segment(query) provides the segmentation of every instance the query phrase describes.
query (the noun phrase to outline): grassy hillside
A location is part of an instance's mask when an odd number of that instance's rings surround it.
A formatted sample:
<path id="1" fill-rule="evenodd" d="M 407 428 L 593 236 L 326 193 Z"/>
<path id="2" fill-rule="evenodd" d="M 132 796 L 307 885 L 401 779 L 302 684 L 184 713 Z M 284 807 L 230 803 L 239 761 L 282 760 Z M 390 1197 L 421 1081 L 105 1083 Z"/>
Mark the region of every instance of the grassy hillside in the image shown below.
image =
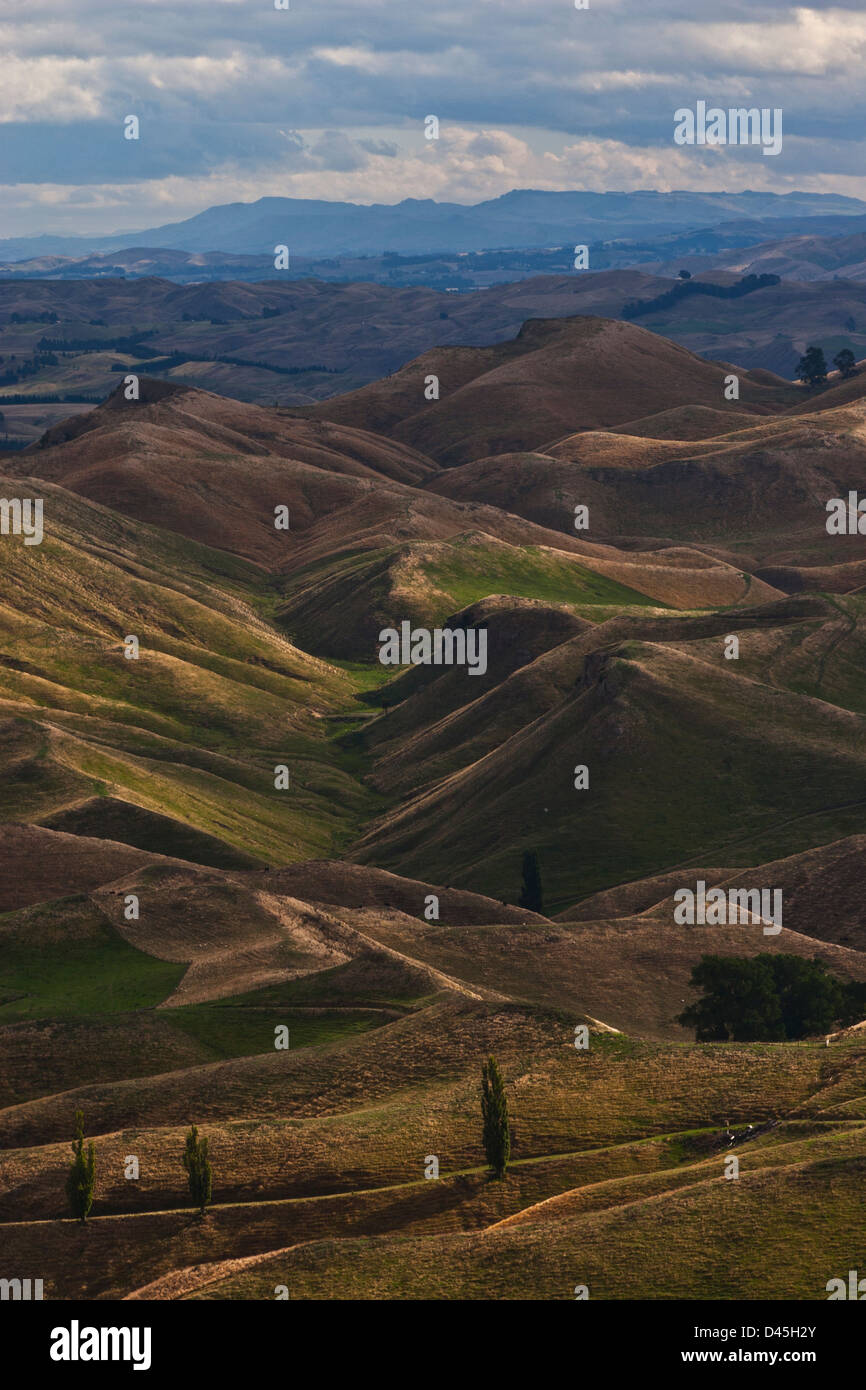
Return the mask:
<path id="1" fill-rule="evenodd" d="M 595 1298 L 824 1299 L 827 1279 L 858 1266 L 866 1147 L 866 1034 L 862 1024 L 794 1042 L 696 1043 L 678 1020 L 703 954 L 777 952 L 821 961 L 842 981 L 866 981 L 860 879 L 866 828 L 865 606 L 854 571 L 790 524 L 861 459 L 857 402 L 806 420 L 769 413 L 723 435 L 711 398 L 724 371 L 644 334 L 589 320 L 530 328 L 516 346 L 459 350 L 466 378 L 438 418 L 446 451 L 496 431 L 530 440 L 559 418 L 564 441 L 453 469 L 454 488 L 416 447 L 370 433 L 370 423 L 329 423 L 149 382 L 137 413 L 118 399 L 54 426 L 40 447 L 15 456 L 0 491 L 45 498 L 43 544 L 0 536 L 0 1153 L 0 1242 L 10 1269 L 40 1269 L 49 1298 L 269 1299 L 282 1283 L 294 1298 L 572 1298 L 579 1283 Z M 684 928 L 673 919 L 673 893 L 699 879 L 784 890 L 784 931 L 769 939 L 757 924 Z M 402 621 L 486 631 L 487 671 L 470 679 L 462 666 L 381 667 L 377 633 Z M 482 1140 L 479 1072 L 491 1054 L 503 1069 L 513 1148 L 505 1181 L 490 1178 Z M 96 1152 L 95 1210 L 84 1229 L 68 1218 L 64 1190 L 76 1109 Z M 201 1219 L 192 1211 L 181 1155 L 191 1122 L 209 1139 L 215 1203 Z M 606 533 L 577 534 L 555 516 L 583 486 Z M 525 850 L 538 851 L 543 902 L 518 907 Z M 589 402 L 572 389 L 600 339 L 602 384 Z M 747 408 L 783 409 L 784 387 L 750 380 Z M 645 360 L 684 369 L 667 410 Z M 379 407 L 402 407 L 412 372 L 381 384 Z M 614 435 L 609 425 L 640 408 L 646 432 Z M 241 320 L 258 302 L 252 287 L 225 304 Z M 490 374 L 499 383 L 481 411 L 473 394 Z M 273 527 L 275 505 L 290 506 L 290 531 Z M 196 287 L 201 313 L 222 290 Z M 620 349 L 629 390 L 609 370 Z"/>
<path id="2" fill-rule="evenodd" d="M 294 1299 L 332 1299 L 338 1286 L 343 1297 L 366 1299 L 531 1299 L 573 1300 L 579 1284 L 595 1299 L 793 1299 L 813 1302 L 826 1299 L 826 1280 L 841 1272 L 846 1278 L 853 1249 L 850 1232 L 857 1219 L 865 1163 L 861 1152 L 857 1159 L 762 1174 L 730 1184 L 718 1177 L 589 1217 L 499 1227 L 482 1233 L 441 1236 L 384 1236 L 314 1242 L 289 1251 L 246 1272 L 232 1274 L 186 1296 L 208 1298 L 273 1298 L 276 1283 L 287 1284 Z M 775 1211 L 772 1227 L 763 1218 L 768 1205 Z"/>
<path id="3" fill-rule="evenodd" d="M 45 498 L 46 536 L 40 547 L 25 547 L 13 536 L 2 538 L 5 584 L 0 619 L 0 690 L 4 723 L 2 817 L 8 821 L 36 821 L 161 852 L 214 863 L 284 862 L 346 842 L 371 802 L 329 742 L 324 717 L 352 705 L 352 677 L 297 650 L 259 615 L 273 602 L 263 574 L 244 562 L 119 516 L 44 483 L 37 484 Z M 290 767 L 290 789 L 281 793 L 273 788 L 276 765 Z M 125 658 L 125 637 L 138 637 L 138 659 Z M 4 487 L 15 496 L 16 483 L 6 479 Z"/>
<path id="4" fill-rule="evenodd" d="M 440 728 L 424 728 L 425 704 L 412 723 L 412 696 L 392 741 L 383 716 L 360 736 L 379 743 L 379 781 L 387 789 L 399 775 L 399 749 L 411 746 L 416 763 L 412 794 L 378 820 L 357 845 L 357 858 L 411 874 L 430 864 L 441 877 L 459 871 L 466 886 L 517 901 L 522 849 L 538 849 L 549 912 L 615 883 L 690 864 L 755 864 L 866 828 L 863 786 L 866 730 L 861 714 L 827 699 L 836 670 L 848 698 L 852 683 L 844 651 L 830 662 L 823 700 L 788 689 L 785 667 L 772 659 L 773 648 L 835 651 L 850 629 L 833 608 L 799 608 L 788 601 L 743 616 L 616 619 L 562 643 L 510 675 L 502 687 L 485 690 Z M 764 651 L 739 663 L 724 659 L 725 635 L 739 632 L 742 652 Z M 575 790 L 573 768 L 589 768 L 589 787 Z M 432 679 L 449 682 L 449 672 L 435 672 Z"/>

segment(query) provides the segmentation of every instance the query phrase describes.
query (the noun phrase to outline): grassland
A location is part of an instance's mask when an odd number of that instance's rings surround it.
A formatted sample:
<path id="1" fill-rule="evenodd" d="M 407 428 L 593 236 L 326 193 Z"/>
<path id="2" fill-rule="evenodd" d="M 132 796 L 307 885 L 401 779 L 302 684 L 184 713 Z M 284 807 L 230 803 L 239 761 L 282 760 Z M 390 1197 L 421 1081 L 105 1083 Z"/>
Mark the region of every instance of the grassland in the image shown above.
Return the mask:
<path id="1" fill-rule="evenodd" d="M 293 1048 L 277 1094 L 274 1066 L 263 1058 L 221 1064 L 242 1070 L 236 1081 L 192 1105 L 210 1143 L 216 1182 L 215 1204 L 203 1221 L 184 1210 L 180 1163 L 184 1125 L 170 1120 L 171 1096 L 186 1072 L 154 1078 L 166 1102 L 158 1123 L 140 1108 L 131 1122 L 104 1091 L 111 1113 L 78 1092 L 96 1133 L 99 1199 L 86 1233 L 59 1217 L 66 1148 L 58 1109 L 55 1138 L 21 1144 L 7 1131 L 0 1166 L 0 1213 L 8 1257 L 26 1261 L 37 1247 L 54 1297 L 115 1297 L 143 1288 L 145 1297 L 273 1298 L 276 1284 L 286 1284 L 294 1298 L 572 1298 L 575 1283 L 588 1283 L 593 1298 L 824 1298 L 826 1280 L 850 1267 L 863 1231 L 859 1193 L 866 1164 L 863 1044 L 665 1047 L 595 1032 L 588 1053 L 576 1053 L 556 1016 L 491 1009 L 453 1012 L 422 1008 L 408 1035 L 391 1037 L 395 1021 L 367 1034 Z M 479 1151 L 477 1074 L 472 1064 L 493 1037 L 506 1074 L 515 1138 L 514 1158 L 505 1182 L 490 1181 Z M 424 1056 L 425 1040 L 444 1034 L 459 1044 L 433 1059 Z M 138 1154 L 143 1177 L 135 1184 L 123 1180 L 124 1154 Z M 741 1166 L 738 1180 L 725 1179 L 726 1158 L 734 1152 Z M 440 1179 L 424 1180 L 430 1153 L 440 1156 Z M 255 1067 L 272 1076 L 269 1088 L 249 1084 Z M 22 1141 L 31 1122 L 21 1112 L 15 1125 Z"/>
<path id="2" fill-rule="evenodd" d="M 156 395 L 141 426 L 108 407 L 95 426 L 42 451 L 71 489 L 35 478 L 50 521 L 41 547 L 0 537 L 5 582 L 0 614 L 0 1074 L 0 1269 L 39 1269 L 50 1298 L 270 1299 L 283 1283 L 293 1298 L 573 1299 L 578 1284 L 600 1299 L 815 1299 L 862 1257 L 866 1160 L 866 1038 L 861 1028 L 796 1043 L 697 1044 L 677 1021 L 702 952 L 778 950 L 823 960 L 840 978 L 866 980 L 859 873 L 866 822 L 865 602 L 858 592 L 787 597 L 723 557 L 692 548 L 549 545 L 517 513 L 433 493 L 434 465 L 388 441 L 305 418 L 291 425 L 232 403 Z M 701 932 L 672 921 L 670 894 L 704 865 L 726 882 L 743 866 L 784 885 L 790 915 L 772 942 L 751 924 Z M 486 673 L 418 667 L 391 675 L 375 658 L 378 629 L 402 621 L 485 626 L 490 646 Z M 490 1178 L 481 1142 L 479 1072 L 492 1053 L 504 1070 L 513 1156 L 505 1181 Z M 86 1228 L 68 1220 L 63 1192 L 75 1109 L 95 1147 L 98 1188 Z M 192 1210 L 180 1158 L 191 1122 L 209 1138 L 215 1202 L 202 1219 Z M 189 504 L 173 534 L 149 522 L 155 495 L 135 490 L 158 474 L 161 488 L 182 472 Z M 285 550 L 274 539 L 263 480 L 308 508 Z M 544 912 L 516 910 L 524 849 L 539 852 Z M 84 496 L 132 480 L 128 514 Z M 592 909 L 555 922 L 551 914 L 603 892 Z M 461 439 L 459 418 L 443 426 L 445 447 Z M 692 364 L 709 390 L 722 369 Z M 724 659 L 728 635 L 740 637 L 738 661 Z M 224 535 L 236 554 L 195 537 Z"/>
<path id="3" fill-rule="evenodd" d="M 2 960 L 0 967 L 0 1020 L 63 1018 L 120 1013 L 156 1005 L 178 984 L 184 969 L 134 949 L 121 939 L 84 895 L 0 917 Z"/>
<path id="4" fill-rule="evenodd" d="M 259 614 L 274 599 L 267 576 L 246 562 L 126 520 L 46 486 L 50 533 L 40 548 L 27 549 L 3 537 L 5 600 L 0 616 L 0 698 L 5 722 L 3 819 L 38 820 L 211 863 L 284 862 L 347 844 L 376 801 L 344 768 L 325 716 L 354 711 L 354 675 L 302 654 Z M 282 763 L 290 768 L 290 789 L 280 794 L 274 787 L 274 768 Z M 139 639 L 139 658 L 125 659 L 124 639 L 130 632 Z"/>
<path id="5" fill-rule="evenodd" d="M 491 594 L 498 593 L 541 600 L 554 604 L 561 603 L 593 607 L 598 604 L 615 605 L 618 610 L 631 605 L 651 605 L 653 601 L 646 596 L 593 572 L 554 552 L 544 551 L 535 546 L 527 546 L 508 554 L 491 554 L 489 546 L 481 546 L 470 538 L 453 541 L 449 554 L 422 566 L 431 585 L 445 596 L 446 606 L 452 611 L 464 608 Z"/>

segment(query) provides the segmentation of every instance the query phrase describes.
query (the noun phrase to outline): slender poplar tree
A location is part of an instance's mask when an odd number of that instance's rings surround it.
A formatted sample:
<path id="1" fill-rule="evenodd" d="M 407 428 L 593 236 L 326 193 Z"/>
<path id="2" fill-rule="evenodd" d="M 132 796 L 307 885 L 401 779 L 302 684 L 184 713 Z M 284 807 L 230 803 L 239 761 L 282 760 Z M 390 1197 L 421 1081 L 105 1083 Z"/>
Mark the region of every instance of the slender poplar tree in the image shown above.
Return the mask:
<path id="1" fill-rule="evenodd" d="M 183 1163 L 188 1175 L 189 1190 L 195 1204 L 199 1209 L 200 1214 L 204 1215 L 206 1208 L 212 1201 L 212 1169 L 208 1157 L 208 1142 L 207 1138 L 199 1139 L 197 1127 L 193 1124 L 186 1137 L 186 1144 L 183 1156 Z"/>
<path id="2" fill-rule="evenodd" d="M 501 1180 L 505 1176 L 510 1154 L 510 1134 L 507 1102 L 502 1075 L 495 1058 L 491 1055 L 482 1067 L 482 1091 L 481 1102 L 483 1129 L 483 1141 L 486 1158 L 496 1178 Z"/>
<path id="3" fill-rule="evenodd" d="M 72 1145 L 73 1159 L 66 1183 L 66 1193 L 71 1215 L 85 1224 L 93 1204 L 95 1185 L 95 1156 L 93 1143 L 89 1142 L 85 1152 L 84 1119 L 82 1110 L 76 1110 L 75 1117 L 76 1137 Z"/>

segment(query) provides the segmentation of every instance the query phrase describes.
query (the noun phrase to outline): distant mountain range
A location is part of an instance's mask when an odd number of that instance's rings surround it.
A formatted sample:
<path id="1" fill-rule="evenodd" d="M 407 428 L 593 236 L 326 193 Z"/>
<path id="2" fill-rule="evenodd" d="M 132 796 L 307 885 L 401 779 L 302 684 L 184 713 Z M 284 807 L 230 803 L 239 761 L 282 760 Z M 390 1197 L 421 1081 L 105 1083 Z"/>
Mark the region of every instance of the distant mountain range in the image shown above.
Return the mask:
<path id="1" fill-rule="evenodd" d="M 833 194 L 742 192 L 549 192 L 537 190 L 515 190 L 473 206 L 408 198 L 395 205 L 370 205 L 275 197 L 212 207 L 186 220 L 149 229 L 102 236 L 41 236 L 0 240 L 0 259 L 7 262 L 43 256 L 83 256 L 135 246 L 197 252 L 219 251 L 241 256 L 272 253 L 275 245 L 286 244 L 293 255 L 311 258 L 359 254 L 456 252 L 515 247 L 530 248 L 624 238 L 660 237 L 745 221 L 762 227 L 745 235 L 753 241 L 819 230 L 803 221 L 866 216 L 866 202 Z"/>

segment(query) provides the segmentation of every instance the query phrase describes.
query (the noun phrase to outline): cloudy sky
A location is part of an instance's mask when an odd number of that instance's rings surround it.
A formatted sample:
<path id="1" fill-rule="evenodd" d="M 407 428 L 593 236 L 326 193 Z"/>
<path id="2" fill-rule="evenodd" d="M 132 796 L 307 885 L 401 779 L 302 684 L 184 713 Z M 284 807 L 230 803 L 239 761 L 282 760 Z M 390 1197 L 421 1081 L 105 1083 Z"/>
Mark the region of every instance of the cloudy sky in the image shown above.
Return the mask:
<path id="1" fill-rule="evenodd" d="M 0 0 L 0 236 L 130 230 L 178 220 L 214 204 L 273 195 L 378 202 L 421 196 L 470 203 L 514 189 L 801 189 L 866 197 L 866 17 L 861 0 L 801 7 L 779 0 L 595 0 L 583 11 L 568 0 L 294 0 L 284 11 L 265 0 Z M 715 106 L 782 107 L 785 145 L 779 157 L 763 157 L 760 149 L 679 147 L 673 144 L 673 111 L 702 99 Z M 140 120 L 140 140 L 123 139 L 124 118 L 134 113 Z M 440 140 L 424 140 L 424 117 L 435 113 L 440 122 Z"/>

